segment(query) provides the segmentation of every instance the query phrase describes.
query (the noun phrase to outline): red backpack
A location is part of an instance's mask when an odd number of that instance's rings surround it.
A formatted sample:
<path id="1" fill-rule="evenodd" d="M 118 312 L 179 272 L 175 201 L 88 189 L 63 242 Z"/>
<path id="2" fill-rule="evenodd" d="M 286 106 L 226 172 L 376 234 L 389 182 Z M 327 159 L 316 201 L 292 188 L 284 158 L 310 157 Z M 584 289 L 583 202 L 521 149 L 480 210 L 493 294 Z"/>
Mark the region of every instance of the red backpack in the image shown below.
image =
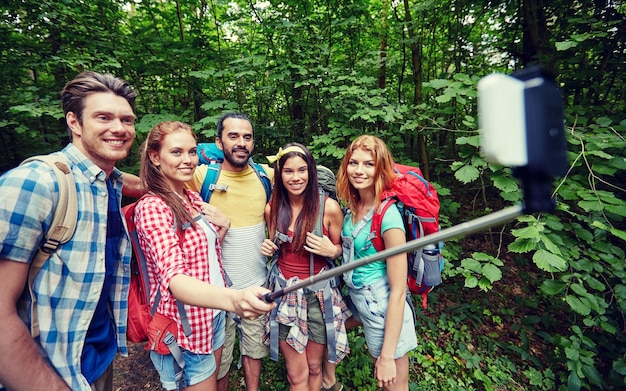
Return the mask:
<path id="1" fill-rule="evenodd" d="M 178 391 L 184 389 L 185 385 L 184 373 L 185 365 L 183 354 L 177 342 L 178 329 L 175 321 L 155 312 L 161 297 L 160 290 L 158 290 L 153 306 L 150 306 L 150 285 L 145 255 L 141 249 L 134 219 L 135 209 L 139 200 L 122 208 L 134 254 L 131 258 L 131 274 L 128 299 L 127 336 L 128 340 L 135 343 L 146 342 L 145 349 L 155 351 L 161 354 L 171 354 L 174 358 L 173 367 Z M 176 302 L 185 335 L 190 336 L 191 328 L 185 310 L 183 302 L 177 300 Z M 182 230 L 177 229 L 177 233 L 182 241 Z"/>
<path id="2" fill-rule="evenodd" d="M 133 255 L 131 261 L 131 280 L 129 288 L 128 305 L 127 339 L 135 343 L 148 341 L 148 326 L 152 317 L 150 313 L 151 309 L 149 303 L 149 285 L 148 274 L 145 257 L 139 246 L 139 241 L 134 222 L 134 214 L 136 202 L 125 206 L 122 209 L 126 222 L 133 249 Z"/>
<path id="3" fill-rule="evenodd" d="M 436 189 L 423 177 L 420 168 L 396 164 L 394 169 L 400 176 L 393 181 L 392 188 L 383 192 L 380 205 L 375 212 L 372 218 L 371 228 L 372 244 L 379 251 L 385 250 L 384 242 L 380 231 L 384 214 L 391 205 L 395 203 L 402 214 L 408 241 L 439 231 L 439 211 L 440 205 Z M 408 273 L 407 284 L 411 293 L 422 295 L 422 307 L 426 308 L 427 300 L 426 296 L 433 288 L 441 283 L 441 273 L 444 263 L 444 259 L 441 253 L 443 243 L 439 242 L 416 250 L 407 254 L 408 264 Z"/>
<path id="4" fill-rule="evenodd" d="M 149 325 L 160 299 L 160 294 L 157 293 L 157 297 L 155 301 L 154 306 L 150 307 L 150 289 L 146 258 L 139 244 L 139 240 L 134 220 L 135 207 L 136 207 L 138 200 L 122 208 L 133 250 L 133 255 L 131 259 L 131 275 L 128 298 L 127 339 L 133 343 L 148 342 L 148 335 Z M 190 330 L 182 302 L 177 301 L 177 306 L 179 310 L 185 331 Z"/>

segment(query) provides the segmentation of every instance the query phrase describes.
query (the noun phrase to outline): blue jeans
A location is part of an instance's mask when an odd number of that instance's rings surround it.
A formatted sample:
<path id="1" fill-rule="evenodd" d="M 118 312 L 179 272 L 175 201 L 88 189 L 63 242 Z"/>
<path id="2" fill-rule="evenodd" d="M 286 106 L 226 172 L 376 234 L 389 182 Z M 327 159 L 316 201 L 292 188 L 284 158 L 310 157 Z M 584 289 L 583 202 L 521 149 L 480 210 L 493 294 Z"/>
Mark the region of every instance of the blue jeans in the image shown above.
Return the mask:
<path id="1" fill-rule="evenodd" d="M 184 373 L 186 386 L 191 386 L 200 383 L 213 375 L 216 369 L 216 362 L 214 354 L 197 354 L 181 348 L 185 365 Z M 175 382 L 174 357 L 170 354 L 164 356 L 151 350 L 150 357 L 155 368 L 159 374 L 162 385 L 166 390 L 177 390 L 176 380 Z M 215 351 L 223 346 L 225 338 L 225 313 L 223 310 L 214 320 L 213 324 L 214 336 L 213 347 Z"/>

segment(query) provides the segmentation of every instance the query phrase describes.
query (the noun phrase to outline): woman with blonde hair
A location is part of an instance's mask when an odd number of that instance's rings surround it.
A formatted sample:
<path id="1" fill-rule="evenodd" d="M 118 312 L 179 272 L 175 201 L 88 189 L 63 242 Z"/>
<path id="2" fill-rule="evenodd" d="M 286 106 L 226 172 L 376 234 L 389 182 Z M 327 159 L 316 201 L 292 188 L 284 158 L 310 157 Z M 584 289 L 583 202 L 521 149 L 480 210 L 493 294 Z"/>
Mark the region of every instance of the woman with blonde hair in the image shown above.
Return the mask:
<path id="1" fill-rule="evenodd" d="M 407 256 L 403 253 L 356 268 L 343 275 L 356 311 L 355 316 L 362 322 L 367 345 L 375 364 L 375 376 L 378 386 L 386 390 L 408 390 L 408 377 L 409 369 L 408 352 L 417 347 L 413 312 L 407 296 Z M 350 209 L 344 220 L 342 232 L 343 248 L 343 263 L 349 263 L 376 253 L 371 240 L 371 221 L 374 211 L 380 205 L 382 192 L 391 188 L 391 183 L 396 177 L 393 158 L 385 143 L 375 136 L 365 135 L 357 138 L 348 147 L 338 173 L 337 184 L 337 195 Z M 406 242 L 404 226 L 401 214 L 394 203 L 385 213 L 382 220 L 381 234 L 386 248 L 402 245 Z"/>

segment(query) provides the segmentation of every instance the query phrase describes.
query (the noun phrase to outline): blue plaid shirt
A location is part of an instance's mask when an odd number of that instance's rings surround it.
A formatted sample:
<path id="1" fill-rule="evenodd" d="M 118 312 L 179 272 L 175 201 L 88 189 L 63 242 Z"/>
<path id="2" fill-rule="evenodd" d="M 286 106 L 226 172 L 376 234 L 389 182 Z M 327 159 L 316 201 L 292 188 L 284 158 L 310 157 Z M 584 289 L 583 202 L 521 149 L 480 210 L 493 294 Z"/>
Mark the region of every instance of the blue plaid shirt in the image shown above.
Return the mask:
<path id="1" fill-rule="evenodd" d="M 81 357 L 86 335 L 99 299 L 105 277 L 105 252 L 108 197 L 105 172 L 89 160 L 73 145 L 69 144 L 59 153 L 64 154 L 71 165 L 78 191 L 78 221 L 75 233 L 72 239 L 52 254 L 37 276 L 33 284 L 37 300 L 37 309 L 40 331 L 39 343 L 50 363 L 73 390 L 91 390 L 81 371 Z M 58 186 L 52 170 L 44 163 L 35 161 L 11 170 L 0 177 L 0 258 L 27 263 L 31 263 L 44 234 L 51 224 L 58 197 Z M 127 297 L 130 278 L 130 266 L 131 246 L 125 234 L 119 242 L 121 258 L 115 265 L 109 298 L 117 334 L 117 349 L 120 354 L 127 355 L 126 341 Z M 20 316 L 30 328 L 29 297 L 27 291 L 19 308 Z M 111 174 L 118 200 L 121 200 L 121 172 L 116 169 Z"/>

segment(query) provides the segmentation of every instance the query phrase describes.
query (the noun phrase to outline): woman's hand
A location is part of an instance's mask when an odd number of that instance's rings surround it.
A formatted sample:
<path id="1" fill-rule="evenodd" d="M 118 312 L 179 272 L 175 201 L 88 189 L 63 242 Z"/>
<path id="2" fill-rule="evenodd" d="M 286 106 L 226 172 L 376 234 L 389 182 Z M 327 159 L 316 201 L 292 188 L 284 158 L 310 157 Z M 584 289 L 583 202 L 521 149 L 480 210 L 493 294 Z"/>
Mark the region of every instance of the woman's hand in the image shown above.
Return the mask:
<path id="1" fill-rule="evenodd" d="M 321 237 L 309 232 L 307 235 L 306 244 L 304 247 L 305 250 L 311 253 L 315 254 L 332 259 L 334 259 L 340 256 L 342 251 L 341 245 L 337 245 L 332 242 L 329 237 L 325 235 Z"/>
<path id="2" fill-rule="evenodd" d="M 205 202 L 197 201 L 196 204 L 199 207 L 202 214 L 205 215 L 209 222 L 219 227 L 228 229 L 230 226 L 230 219 L 216 207 Z"/>
<path id="3" fill-rule="evenodd" d="M 375 365 L 375 378 L 376 378 L 378 387 L 390 386 L 396 383 L 396 364 L 394 358 L 392 357 L 385 358 L 381 356 L 376 360 Z"/>
<path id="4" fill-rule="evenodd" d="M 249 319 L 254 319 L 272 310 L 277 304 L 273 302 L 269 303 L 264 300 L 264 296 L 271 292 L 267 289 L 263 287 L 252 287 L 241 290 L 231 288 L 215 286 L 187 275 L 181 274 L 177 274 L 172 277 L 169 287 L 171 291 L 177 299 L 189 305 L 207 308 L 213 308 L 233 312 L 242 317 Z"/>
<path id="5" fill-rule="evenodd" d="M 206 216 L 207 220 L 211 223 L 217 228 L 219 239 L 221 241 L 223 240 L 227 232 L 230 227 L 231 222 L 229 218 L 216 207 L 205 202 L 199 201 L 194 203 L 199 207 L 202 214 Z"/>
<path id="6" fill-rule="evenodd" d="M 273 256 L 276 251 L 278 250 L 278 246 L 275 243 L 268 239 L 265 239 L 261 246 L 261 254 L 267 257 Z"/>
<path id="7" fill-rule="evenodd" d="M 271 292 L 267 289 L 262 287 L 251 287 L 246 289 L 237 291 L 239 298 L 234 300 L 235 308 L 233 312 L 247 319 L 255 319 L 271 311 L 276 305 L 274 302 L 270 303 L 266 302 L 262 297 L 266 294 Z"/>

